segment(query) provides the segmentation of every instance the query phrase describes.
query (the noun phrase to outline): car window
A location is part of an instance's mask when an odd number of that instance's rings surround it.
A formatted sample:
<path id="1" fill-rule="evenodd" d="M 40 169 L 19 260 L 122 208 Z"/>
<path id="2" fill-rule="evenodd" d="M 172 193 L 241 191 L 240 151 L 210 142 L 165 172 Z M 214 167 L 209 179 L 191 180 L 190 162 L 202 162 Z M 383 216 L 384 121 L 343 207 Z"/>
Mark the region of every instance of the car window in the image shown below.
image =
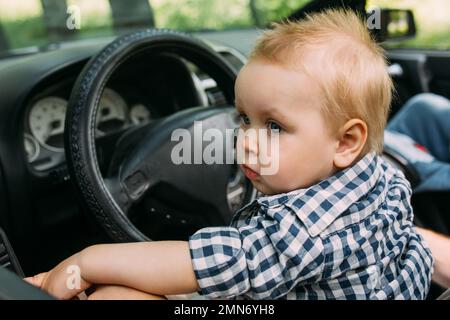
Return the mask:
<path id="1" fill-rule="evenodd" d="M 415 38 L 401 41 L 389 41 L 384 44 L 388 47 L 413 48 L 450 50 L 450 0 L 429 0 L 425 1 L 421 0 L 368 0 L 367 7 L 369 9 L 374 7 L 385 8 L 411 9 L 414 15 L 417 33 Z"/>
<path id="2" fill-rule="evenodd" d="M 160 25 L 176 29 L 187 30 L 212 29 L 233 29 L 245 27 L 260 26 L 264 26 L 273 21 L 278 21 L 285 17 L 289 16 L 292 12 L 300 8 L 311 0 L 202 0 L 153 0 L 151 2 L 154 9 L 156 18 Z"/>
<path id="3" fill-rule="evenodd" d="M 97 35 L 102 36 L 113 35 L 111 17 L 111 12 L 108 0 L 98 0 L 94 1 L 84 0 L 51 1 L 31 0 L 9 1 L 11 0 L 0 0 L 0 51 L 4 51 L 35 46 L 41 46 L 64 39 L 79 39 L 93 37 Z M 81 27 L 77 31 L 75 18 L 78 13 L 69 11 L 72 5 L 78 6 L 81 19 Z M 44 3 L 50 3 L 48 7 L 44 8 Z"/>
<path id="4" fill-rule="evenodd" d="M 185 31 L 219 30 L 258 27 L 263 27 L 272 21 L 279 21 L 311 0 L 155 0 L 22 0 L 18 1 L 0 0 L 0 52 L 13 49 L 40 46 L 61 41 L 81 39 L 112 35 L 148 27 L 169 28 Z"/>

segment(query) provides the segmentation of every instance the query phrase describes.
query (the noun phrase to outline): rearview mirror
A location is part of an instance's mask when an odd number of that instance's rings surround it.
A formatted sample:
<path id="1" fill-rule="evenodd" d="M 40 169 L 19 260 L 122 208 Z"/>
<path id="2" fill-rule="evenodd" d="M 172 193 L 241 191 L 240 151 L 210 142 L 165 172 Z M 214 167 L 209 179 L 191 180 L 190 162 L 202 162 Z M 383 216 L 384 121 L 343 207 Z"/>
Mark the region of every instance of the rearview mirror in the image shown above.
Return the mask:
<path id="1" fill-rule="evenodd" d="M 416 35 L 416 28 L 413 13 L 411 10 L 401 9 L 393 9 L 377 8 L 369 11 L 367 14 L 367 19 L 369 28 L 375 35 L 378 41 L 395 40 L 402 40 L 412 38 Z"/>

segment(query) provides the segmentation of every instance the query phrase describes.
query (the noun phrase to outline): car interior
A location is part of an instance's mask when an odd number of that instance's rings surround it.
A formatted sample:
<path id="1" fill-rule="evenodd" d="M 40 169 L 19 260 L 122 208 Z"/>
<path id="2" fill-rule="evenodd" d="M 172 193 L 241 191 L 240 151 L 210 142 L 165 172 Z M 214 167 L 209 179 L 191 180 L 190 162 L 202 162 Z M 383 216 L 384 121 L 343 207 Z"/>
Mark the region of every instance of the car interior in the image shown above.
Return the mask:
<path id="1" fill-rule="evenodd" d="M 262 29 L 256 27 L 239 30 L 204 30 L 188 34 L 164 29 L 144 29 L 123 35 L 65 42 L 38 52 L 26 52 L 0 57 L 0 299 L 50 299 L 45 293 L 23 282 L 20 278 L 48 270 L 65 258 L 90 245 L 113 242 L 185 239 L 202 227 L 228 224 L 234 211 L 259 195 L 235 164 L 215 165 L 176 166 L 169 161 L 170 151 L 175 142 L 170 140 L 170 134 L 177 126 L 192 131 L 194 121 L 202 121 L 204 126 L 223 130 L 236 127 L 238 119 L 234 110 L 234 80 Z M 396 91 L 390 115 L 395 115 L 409 98 L 419 93 L 430 92 L 450 98 L 450 51 L 417 49 L 387 48 L 389 71 L 395 83 Z M 430 192 L 413 195 L 412 200 L 417 225 L 450 235 L 449 192 Z M 346 7 L 366 15 L 366 0 L 316 0 L 296 9 L 287 18 L 300 20 L 305 14 L 333 7 Z M 408 162 L 393 150 L 385 149 L 383 157 L 404 172 L 413 187 L 421 179 Z M 434 299 L 447 289 L 433 284 L 428 299 Z M 407 36 L 414 35 L 414 20 L 411 13 Z M 375 35 L 382 41 L 390 38 L 388 34 L 381 32 Z M 233 148 L 234 144 L 226 141 L 223 148 Z"/>

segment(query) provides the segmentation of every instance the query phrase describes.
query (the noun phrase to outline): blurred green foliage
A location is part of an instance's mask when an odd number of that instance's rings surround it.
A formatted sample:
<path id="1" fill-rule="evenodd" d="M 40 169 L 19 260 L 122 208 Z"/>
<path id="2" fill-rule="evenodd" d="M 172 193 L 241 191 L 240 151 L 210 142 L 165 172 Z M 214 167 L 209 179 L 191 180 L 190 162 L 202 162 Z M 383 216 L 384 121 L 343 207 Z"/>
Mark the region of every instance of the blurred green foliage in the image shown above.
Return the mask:
<path id="1" fill-rule="evenodd" d="M 268 0 L 257 0 L 256 3 L 265 24 L 267 24 L 274 21 L 278 21 L 288 16 L 293 12 L 298 9 L 302 7 L 311 0 L 286 0 L 282 1 L 276 0 L 275 1 L 271 0 L 267 1 Z"/>
<path id="2" fill-rule="evenodd" d="M 25 19 L 1 22 L 1 24 L 7 37 L 8 43 L 11 49 L 23 48 L 33 46 L 43 46 L 49 43 L 49 39 L 43 19 L 41 16 L 32 16 Z M 101 36 L 111 36 L 114 34 L 111 25 L 99 25 L 95 19 L 91 18 L 88 20 L 82 21 L 87 25 L 74 35 L 74 39 L 86 39 Z"/>
<path id="3" fill-rule="evenodd" d="M 1 21 L 4 33 L 6 34 L 7 40 L 11 48 L 19 48 L 36 45 L 43 45 L 47 42 L 46 35 L 45 27 L 41 17 L 34 16 L 26 19 L 21 19 L 13 21 Z"/>
<path id="4" fill-rule="evenodd" d="M 224 1 L 216 0 L 165 0 L 163 1 L 151 1 L 155 14 L 157 26 L 161 26 L 181 30 L 190 30 L 194 31 L 212 29 L 217 30 L 245 28 L 256 26 L 264 27 L 272 21 L 279 21 L 311 0 L 228 0 Z"/>
<path id="5" fill-rule="evenodd" d="M 155 22 L 157 27 L 164 27 L 180 30 L 199 31 L 197 30 L 218 29 L 241 28 L 249 27 L 253 24 L 249 8 L 247 1 L 235 0 L 222 1 L 200 0 L 166 0 L 162 1 L 151 1 L 155 17 Z"/>

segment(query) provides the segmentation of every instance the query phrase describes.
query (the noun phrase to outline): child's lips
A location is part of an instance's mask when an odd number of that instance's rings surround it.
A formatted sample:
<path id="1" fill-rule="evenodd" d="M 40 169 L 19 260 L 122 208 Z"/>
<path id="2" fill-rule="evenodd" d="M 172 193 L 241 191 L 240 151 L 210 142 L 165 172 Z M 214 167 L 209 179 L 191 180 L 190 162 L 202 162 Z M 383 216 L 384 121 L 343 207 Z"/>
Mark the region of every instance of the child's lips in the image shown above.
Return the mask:
<path id="1" fill-rule="evenodd" d="M 242 165 L 242 169 L 244 172 L 245 176 L 251 180 L 253 180 L 259 177 L 259 174 L 255 171 L 251 169 L 247 166 L 246 165 Z"/>

